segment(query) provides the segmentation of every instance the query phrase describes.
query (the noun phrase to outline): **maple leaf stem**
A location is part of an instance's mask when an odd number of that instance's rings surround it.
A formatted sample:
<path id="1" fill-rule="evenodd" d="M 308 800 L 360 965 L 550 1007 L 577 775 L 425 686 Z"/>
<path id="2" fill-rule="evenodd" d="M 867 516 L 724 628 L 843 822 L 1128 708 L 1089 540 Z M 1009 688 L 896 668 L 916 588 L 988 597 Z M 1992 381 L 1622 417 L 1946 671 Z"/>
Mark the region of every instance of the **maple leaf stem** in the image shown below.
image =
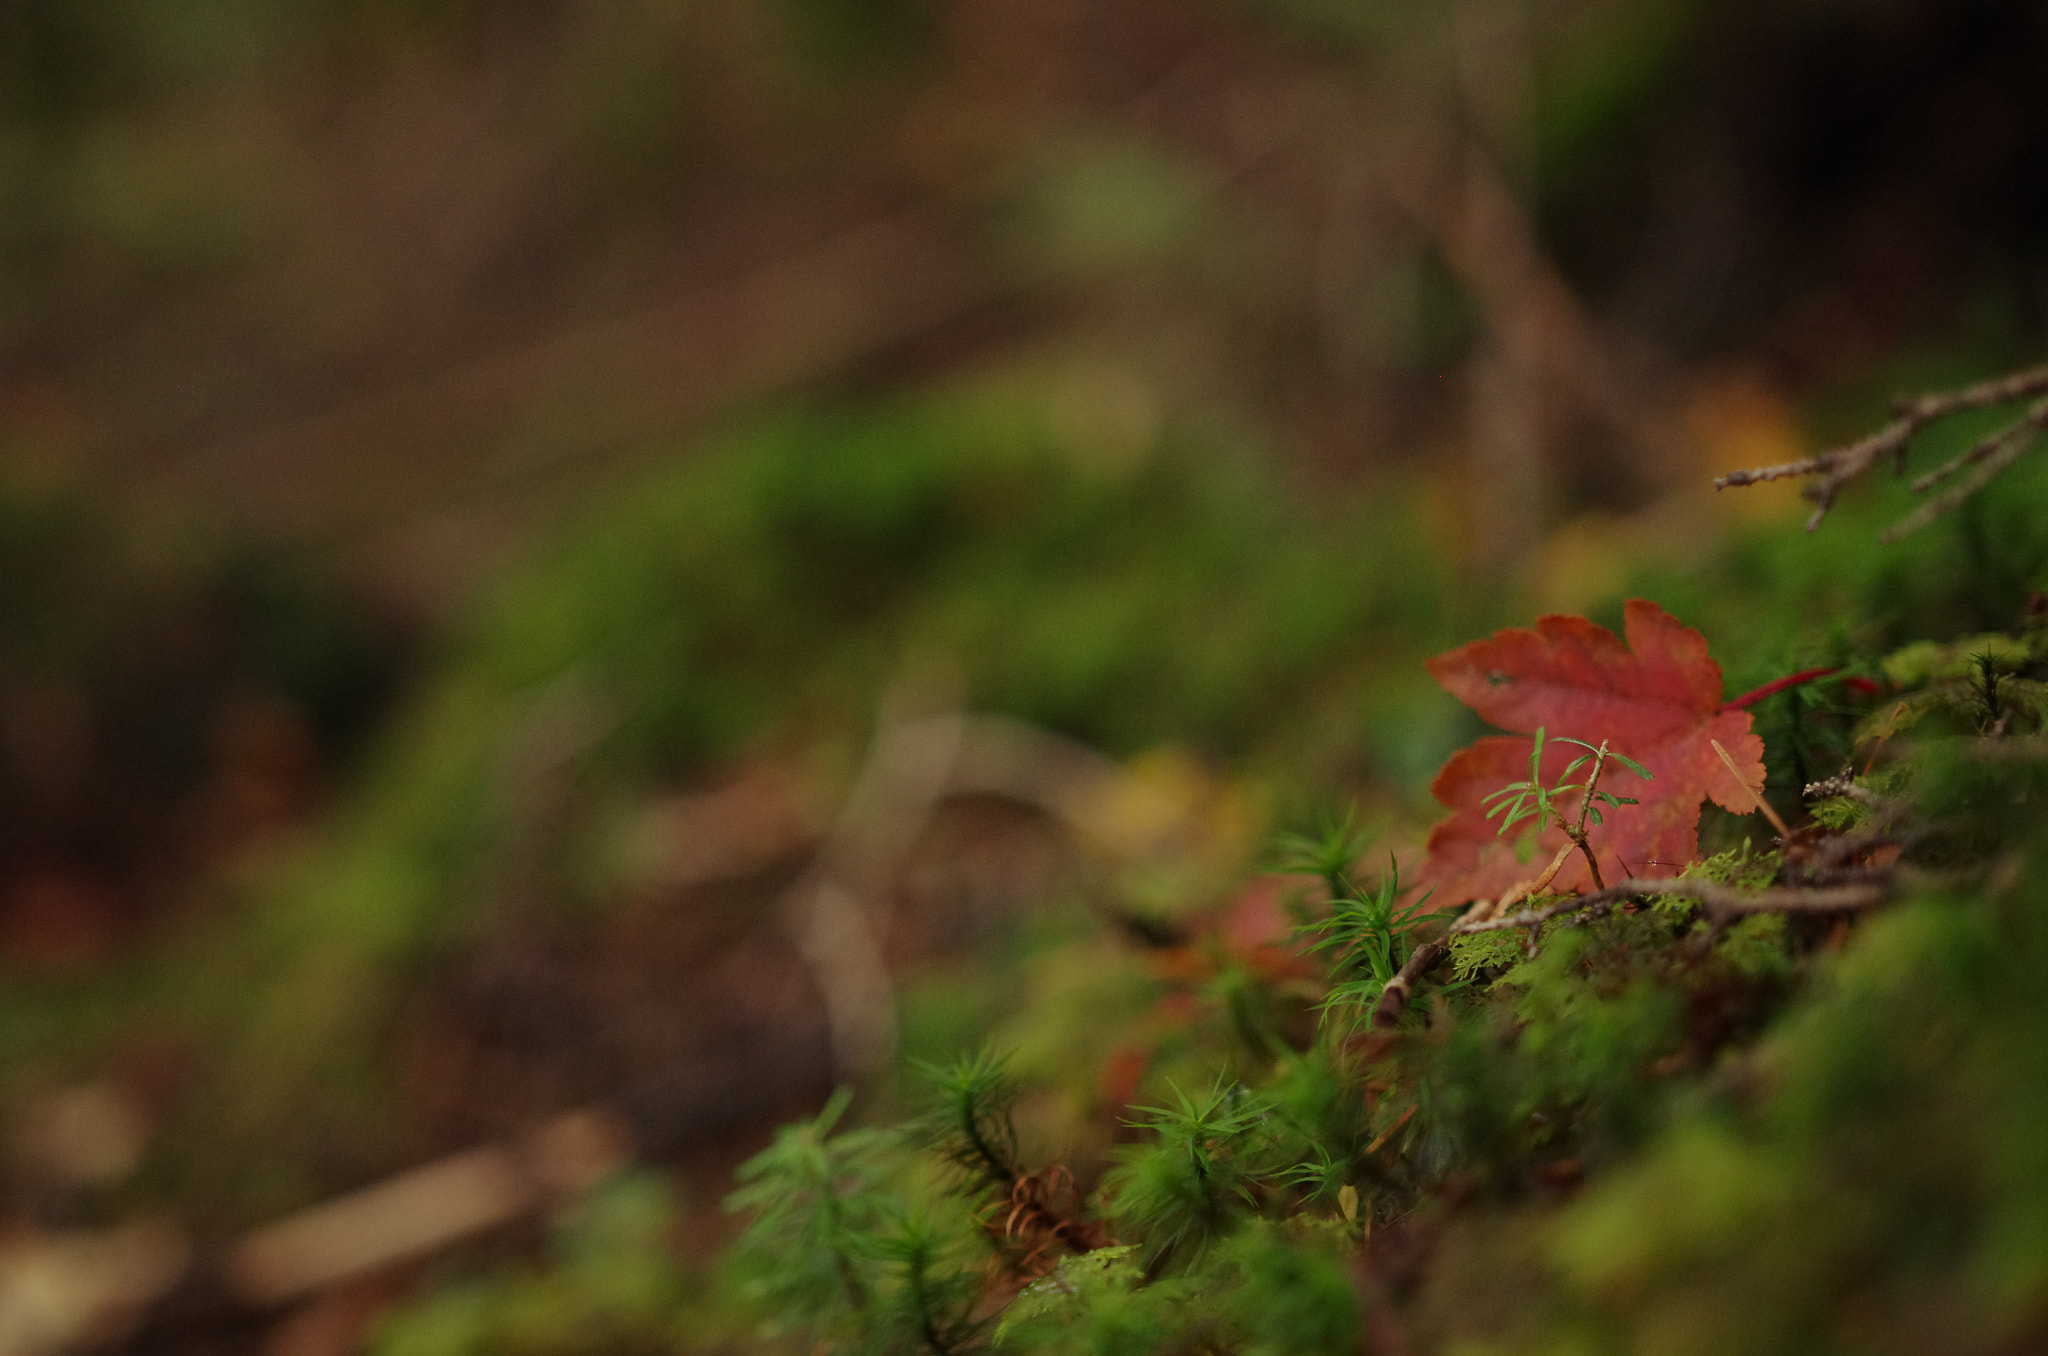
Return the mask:
<path id="1" fill-rule="evenodd" d="M 1722 704 L 1719 710 L 1723 712 L 1744 709 L 1780 692 L 1815 681 L 1839 672 L 1839 666 L 1804 670 L 1773 680 Z"/>

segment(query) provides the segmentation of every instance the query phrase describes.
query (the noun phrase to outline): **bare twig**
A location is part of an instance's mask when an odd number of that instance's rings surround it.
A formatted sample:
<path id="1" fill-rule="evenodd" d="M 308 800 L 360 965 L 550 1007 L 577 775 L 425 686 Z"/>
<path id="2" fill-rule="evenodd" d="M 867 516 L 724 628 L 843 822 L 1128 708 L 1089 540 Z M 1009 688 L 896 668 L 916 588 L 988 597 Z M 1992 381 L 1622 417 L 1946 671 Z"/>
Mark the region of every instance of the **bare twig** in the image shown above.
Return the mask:
<path id="1" fill-rule="evenodd" d="M 1921 493 L 1965 465 L 1975 465 L 1975 470 L 1948 490 L 1923 504 L 1879 534 L 1881 542 L 1894 542 L 1956 508 L 2019 459 L 2034 443 L 2035 438 L 2048 423 L 2048 399 L 2033 404 L 2024 417 L 1918 481 L 1912 487 Z"/>
<path id="2" fill-rule="evenodd" d="M 1517 887 L 1501 897 L 1500 901 L 1477 900 L 1442 938 L 1424 943 L 1415 950 L 1394 977 L 1384 988 L 1371 1013 L 1370 1026 L 1378 1030 L 1398 1021 L 1412 1003 L 1416 986 L 1447 956 L 1450 938 L 1461 933 L 1491 930 L 1512 924 L 1490 918 L 1502 905 L 1526 896 L 1526 887 Z M 1573 849 L 1568 845 L 1539 879 L 1546 884 Z M 1519 919 L 1528 917 L 1527 912 L 1514 916 Z"/>
<path id="3" fill-rule="evenodd" d="M 1863 775 L 1867 777 L 1873 769 L 1885 745 L 1897 728 L 1898 721 L 1908 712 L 1908 702 L 1901 700 L 1895 706 L 1886 719 L 1885 725 L 1877 736 L 1863 770 Z"/>
<path id="4" fill-rule="evenodd" d="M 1543 476 L 1543 413 L 1553 402 L 1584 413 L 1613 431 L 1653 463 L 1674 463 L 1686 451 L 1672 421 L 1655 416 L 1653 398 L 1620 369 L 1608 337 L 1541 244 L 1522 198 L 1493 158 L 1465 145 L 1460 156 L 1424 139 L 1437 153 L 1417 152 L 1432 168 L 1390 172 L 1381 180 L 1392 204 L 1426 232 L 1483 319 L 1488 333 L 1471 370 L 1475 451 L 1499 475 L 1479 487 L 1480 550 L 1504 561 L 1540 520 L 1509 488 L 1536 486 Z M 1444 171 L 1455 159 L 1457 172 Z"/>
<path id="5" fill-rule="evenodd" d="M 1412 1001 L 1416 985 L 1440 963 L 1449 950 L 1447 940 L 1435 940 L 1418 947 L 1394 978 L 1386 985 L 1372 1011 L 1371 1027 L 1381 1029 L 1399 1020 Z"/>
<path id="6" fill-rule="evenodd" d="M 2043 419 L 2048 417 L 2048 402 L 2036 402 L 2022 418 L 1987 436 L 1962 453 L 1940 466 L 1916 478 L 1911 487 L 1915 493 L 1924 493 L 1964 469 L 1994 457 L 2003 448 L 2039 426 Z"/>
<path id="7" fill-rule="evenodd" d="M 1608 913 L 1618 901 L 1651 893 L 1638 882 L 1627 886 L 1617 887 L 1591 895 L 1570 896 L 1550 905 L 1502 917 L 1457 923 L 1450 930 L 1452 934 L 1463 935 L 1520 928 L 1533 928 L 1560 916 L 1583 913 L 1583 921 L 1591 921 Z"/>
<path id="8" fill-rule="evenodd" d="M 1858 857 L 1889 847 L 1903 848 L 1909 840 L 1891 832 L 1871 832 L 1867 833 L 1830 835 L 1813 848 L 1802 873 L 1807 879 L 1816 881 L 1825 874 L 1854 866 Z"/>
<path id="9" fill-rule="evenodd" d="M 438 512 L 458 512 L 480 496 L 501 495 L 509 477 L 555 487 L 591 477 L 593 464 L 609 467 L 653 432 L 685 427 L 744 401 L 793 385 L 930 330 L 991 301 L 996 292 L 974 274 L 942 222 L 922 208 L 870 220 L 741 274 L 591 322 L 556 326 L 535 342 L 511 345 L 438 373 L 375 388 L 338 406 L 227 441 L 215 438 L 161 453 L 227 501 L 261 514 L 270 527 L 325 539 L 384 532 L 430 503 Z M 508 460 L 504 447 L 512 429 L 550 428 L 547 446 Z M 545 413 L 566 403 L 579 412 L 573 422 L 550 423 Z M 266 465 L 290 467 L 290 474 L 251 474 Z"/>
<path id="10" fill-rule="evenodd" d="M 1370 1155 L 1376 1153 L 1388 1143 L 1413 1118 L 1418 1106 L 1412 1104 L 1400 1114 L 1396 1121 L 1366 1146 L 1365 1154 Z"/>
<path id="11" fill-rule="evenodd" d="M 1751 914 L 1768 913 L 1831 913 L 1857 911 L 1879 905 L 1889 893 L 1886 883 L 1875 881 L 1827 887 L 1769 889 L 1752 894 L 1715 882 L 1687 879 L 1660 883 L 1655 894 L 1691 896 L 1711 918 L 1723 921 Z"/>
<path id="12" fill-rule="evenodd" d="M 1838 665 L 1803 670 L 1768 682 L 1722 704 L 1718 710 L 1724 712 L 1748 708 L 1777 693 L 1830 676 L 1841 671 Z"/>
<path id="13" fill-rule="evenodd" d="M 1911 440 L 1932 422 L 1954 414 L 2008 404 L 2048 393 L 2048 365 L 1998 378 L 1958 390 L 1905 399 L 1895 405 L 1893 422 L 1860 441 L 1797 461 L 1733 472 L 1715 479 L 1717 490 L 1792 477 L 1817 477 L 1802 493 L 1817 505 L 1806 525 L 1809 532 L 1817 530 L 1844 485 L 1888 459 L 1895 474 L 1903 474 L 1906 451 Z M 1944 494 L 1925 503 L 1881 534 L 1883 540 L 1894 541 L 1952 510 L 2017 460 L 2048 425 L 2048 400 L 2039 400 L 2019 419 L 1913 483 L 1914 492 L 1923 493 L 1968 467 L 1976 470 Z"/>
<path id="14" fill-rule="evenodd" d="M 1880 904 L 1888 891 L 1880 881 L 1818 888 L 1782 888 L 1750 893 L 1717 882 L 1693 878 L 1675 878 L 1652 881 L 1637 881 L 1592 894 L 1573 897 L 1548 906 L 1499 918 L 1454 924 L 1450 933 L 1467 935 L 1482 932 L 1534 927 L 1562 915 L 1584 913 L 1589 919 L 1608 912 L 1618 903 L 1664 896 L 1688 897 L 1698 902 L 1713 921 L 1721 922 L 1752 913 L 1826 913 L 1859 910 Z"/>
<path id="15" fill-rule="evenodd" d="M 1583 847 L 1583 843 L 1574 842 L 1560 849 L 1542 874 L 1523 887 L 1518 887 L 1502 898 L 1495 910 L 1504 907 L 1515 899 L 1535 896 L 1543 892 L 1554 879 L 1573 850 Z"/>

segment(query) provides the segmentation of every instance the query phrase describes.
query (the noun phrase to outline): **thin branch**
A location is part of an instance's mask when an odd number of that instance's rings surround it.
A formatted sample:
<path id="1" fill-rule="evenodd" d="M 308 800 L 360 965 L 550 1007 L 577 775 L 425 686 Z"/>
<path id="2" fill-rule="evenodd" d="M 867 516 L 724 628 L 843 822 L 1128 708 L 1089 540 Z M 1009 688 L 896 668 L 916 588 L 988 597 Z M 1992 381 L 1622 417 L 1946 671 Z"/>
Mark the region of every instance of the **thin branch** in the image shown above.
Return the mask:
<path id="1" fill-rule="evenodd" d="M 1911 487 L 1915 493 L 1925 493 L 1962 470 L 1990 458 L 2007 444 L 2039 428 L 2042 420 L 2048 416 L 2048 402 L 2037 402 L 2022 418 L 1988 435 L 1968 449 L 1942 465 L 1916 478 Z"/>
<path id="2" fill-rule="evenodd" d="M 1370 1025 L 1377 1031 L 1399 1020 L 1411 1003 L 1416 985 L 1442 961 L 1448 951 L 1448 940 L 1435 940 L 1418 947 L 1394 978 L 1386 985 L 1373 1009 Z"/>
<path id="3" fill-rule="evenodd" d="M 1793 477 L 1817 477 L 1802 493 L 1817 506 L 1805 525 L 1810 533 L 1818 529 L 1843 485 L 1869 471 L 1880 459 L 1889 460 L 1895 474 L 1903 474 L 1905 454 L 1912 439 L 1933 421 L 1958 413 L 2006 404 L 2048 393 L 2048 365 L 1997 378 L 1955 391 L 1929 394 L 1896 402 L 1893 422 L 1860 441 L 1801 460 L 1728 473 L 1714 480 L 1717 490 Z M 1914 483 L 1914 491 L 1923 493 L 1968 466 L 1977 470 L 1951 491 L 1925 504 L 1884 532 L 1883 540 L 1894 541 L 1956 507 L 2011 464 L 2033 444 L 2035 434 L 2048 427 L 2048 399 L 2031 407 L 2025 416 Z"/>
<path id="4" fill-rule="evenodd" d="M 1753 893 L 1708 880 L 1682 877 L 1651 881 L 1636 881 L 1504 917 L 1481 918 L 1484 900 L 1448 929 L 1445 938 L 1421 945 L 1383 991 L 1373 1010 L 1371 1024 L 1376 1030 L 1397 1022 L 1412 1003 L 1416 987 L 1445 957 L 1452 936 L 1537 927 L 1564 915 L 1581 915 L 1576 921 L 1587 922 L 1611 912 L 1618 904 L 1666 896 L 1686 897 L 1698 902 L 1717 931 L 1742 916 L 1763 913 L 1839 913 L 1867 909 L 1882 903 L 1889 893 L 1887 883 L 1877 881 L 1818 888 L 1775 888 Z"/>
<path id="5" fill-rule="evenodd" d="M 1889 832 L 1832 835 L 1815 847 L 1803 873 L 1810 879 L 1823 874 L 1855 865 L 1855 858 L 1888 847 L 1904 848 L 1910 840 Z"/>
<path id="6" fill-rule="evenodd" d="M 965 728 L 963 718 L 954 712 L 908 720 L 891 720 L 887 710 L 835 824 L 811 866 L 785 896 L 786 919 L 825 1006 L 836 1076 L 853 1082 L 886 1070 L 897 1049 L 898 1032 L 895 989 L 881 944 L 887 933 L 886 888 L 944 796 Z"/>
<path id="7" fill-rule="evenodd" d="M 1900 422 L 1915 421 L 1920 424 L 1951 414 L 1993 406 L 2048 392 L 2048 364 L 1975 384 L 1957 391 L 1940 392 L 1895 402 L 1894 415 Z"/>
<path id="8" fill-rule="evenodd" d="M 1484 932 L 1536 927 L 1557 917 L 1585 911 L 1587 921 L 1602 916 L 1624 899 L 1651 894 L 1641 883 L 1631 882 L 1628 886 L 1616 887 L 1590 895 L 1571 896 L 1551 905 L 1527 910 L 1509 916 L 1454 924 L 1450 931 L 1458 935 L 1469 935 Z"/>
<path id="9" fill-rule="evenodd" d="M 1772 913 L 1838 913 L 1867 909 L 1882 903 L 1889 893 L 1884 883 L 1874 881 L 1840 886 L 1804 888 L 1774 888 L 1750 895 L 1712 881 L 1678 882 L 1698 887 L 1686 890 L 1659 890 L 1661 894 L 1691 895 L 1713 919 L 1726 920 L 1751 914 Z"/>
<path id="10" fill-rule="evenodd" d="M 1401 1113 L 1395 1122 L 1373 1140 L 1365 1149 L 1365 1155 L 1375 1154 L 1390 1141 L 1414 1117 L 1418 1104 L 1412 1104 Z"/>
<path id="11" fill-rule="evenodd" d="M 2032 405 L 2025 417 L 1915 484 L 1916 491 L 1929 487 L 1962 465 L 1975 463 L 1974 471 L 1942 494 L 1926 502 L 1879 534 L 1880 542 L 1894 542 L 1958 507 L 2011 465 L 2034 445 L 2035 438 L 2048 423 L 2048 399 Z"/>
<path id="12" fill-rule="evenodd" d="M 1699 904 L 1712 920 L 1723 921 L 1754 913 L 1827 913 L 1866 909 L 1882 902 L 1888 890 L 1878 882 L 1818 888 L 1779 888 L 1750 893 L 1717 882 L 1684 877 L 1653 881 L 1639 881 L 1502 918 L 1453 925 L 1451 933 L 1461 934 L 1534 927 L 1562 915 L 1585 912 L 1592 918 L 1622 902 L 1665 896 L 1689 897 Z"/>

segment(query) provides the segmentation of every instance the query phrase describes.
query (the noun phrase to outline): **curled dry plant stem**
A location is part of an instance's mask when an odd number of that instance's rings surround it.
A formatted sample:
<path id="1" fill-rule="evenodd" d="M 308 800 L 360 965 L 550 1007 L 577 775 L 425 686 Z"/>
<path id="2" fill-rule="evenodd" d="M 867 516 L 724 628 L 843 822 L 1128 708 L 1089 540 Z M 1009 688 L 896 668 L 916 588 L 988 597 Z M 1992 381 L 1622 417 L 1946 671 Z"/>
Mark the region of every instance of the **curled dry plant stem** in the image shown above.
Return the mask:
<path id="1" fill-rule="evenodd" d="M 1817 505 L 1806 525 L 1809 533 L 1818 529 L 1843 486 L 1882 461 L 1890 461 L 1894 475 L 1903 475 L 1906 452 L 1912 439 L 1931 423 L 1950 415 L 2035 399 L 2021 416 L 1912 482 L 1913 492 L 1924 494 L 1965 471 L 1969 473 L 1943 493 L 1924 502 L 1880 534 L 1880 541 L 1893 542 L 1956 508 L 2024 455 L 2048 426 L 2047 365 L 1951 391 L 1904 399 L 1895 404 L 1893 422 L 1860 441 L 1796 461 L 1732 472 L 1714 480 L 1717 490 L 1793 477 L 1815 477 L 1802 493 Z"/>
<path id="2" fill-rule="evenodd" d="M 1010 1206 L 999 1235 L 1004 1241 L 1030 1245 L 1028 1251 L 1014 1263 L 1018 1273 L 1029 1276 L 1040 1275 L 1050 1267 L 1049 1252 L 1055 1243 L 1077 1256 L 1113 1244 L 1114 1239 L 1100 1223 L 1072 1217 L 1057 1206 L 1061 1195 L 1076 1201 L 1079 1195 L 1070 1170 L 1058 1164 L 1048 1172 L 1017 1177 L 1004 1203 Z"/>

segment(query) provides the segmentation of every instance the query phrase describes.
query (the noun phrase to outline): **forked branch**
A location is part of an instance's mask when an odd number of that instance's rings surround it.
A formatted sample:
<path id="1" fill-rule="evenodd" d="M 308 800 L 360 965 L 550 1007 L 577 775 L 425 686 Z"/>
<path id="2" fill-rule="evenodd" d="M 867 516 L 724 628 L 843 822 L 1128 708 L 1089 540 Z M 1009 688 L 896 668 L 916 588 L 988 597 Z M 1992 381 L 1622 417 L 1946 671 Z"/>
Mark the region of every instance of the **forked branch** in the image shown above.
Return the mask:
<path id="1" fill-rule="evenodd" d="M 1950 391 L 1903 399 L 1894 406 L 1894 421 L 1860 441 L 1796 461 L 1732 472 L 1715 479 L 1717 490 L 1793 477 L 1813 477 L 1801 493 L 1817 505 L 1806 524 L 1809 533 L 1818 529 L 1843 486 L 1886 461 L 1895 476 L 1903 476 L 1909 444 L 1927 426 L 1947 416 L 2034 399 L 2022 414 L 1946 462 L 1920 476 L 1911 485 L 1915 493 L 1926 494 L 1953 478 L 1962 477 L 1941 493 L 1925 501 L 1880 534 L 1881 541 L 1895 541 L 1957 508 L 2036 445 L 2048 422 L 2048 365 Z"/>

